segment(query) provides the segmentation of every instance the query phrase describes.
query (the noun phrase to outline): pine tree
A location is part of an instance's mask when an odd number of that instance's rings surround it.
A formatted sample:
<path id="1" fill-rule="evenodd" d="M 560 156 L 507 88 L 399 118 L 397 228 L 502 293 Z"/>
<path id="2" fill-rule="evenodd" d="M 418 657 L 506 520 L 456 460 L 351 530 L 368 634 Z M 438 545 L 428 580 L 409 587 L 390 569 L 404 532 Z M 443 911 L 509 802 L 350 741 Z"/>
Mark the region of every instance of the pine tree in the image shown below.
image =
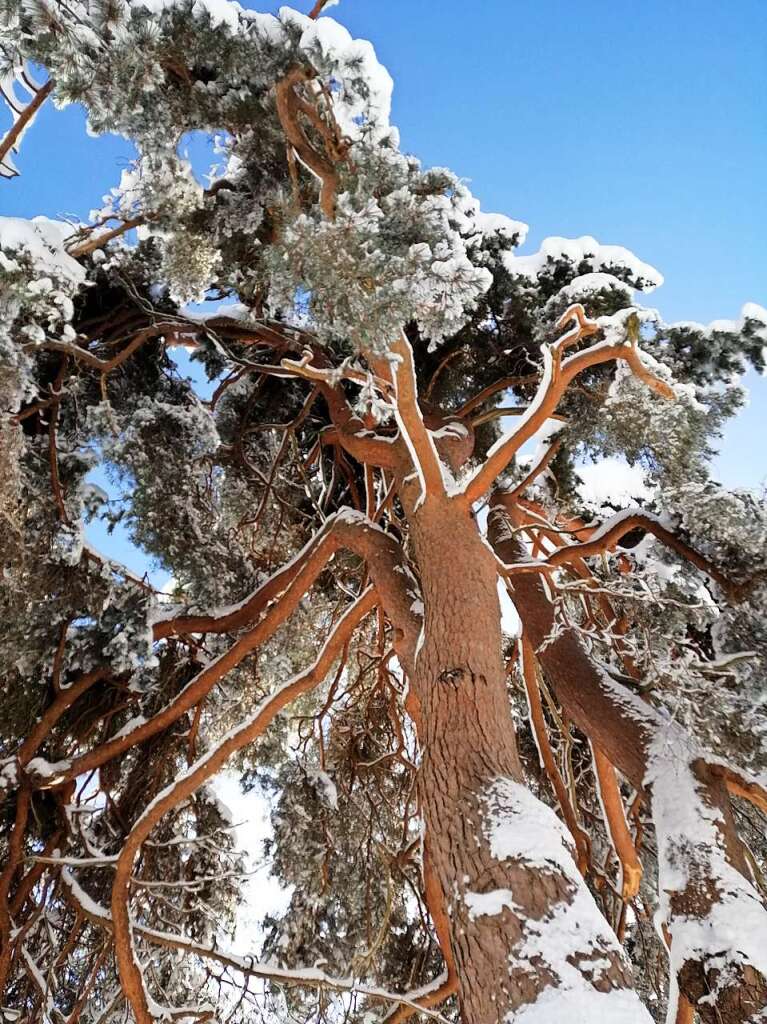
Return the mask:
<path id="1" fill-rule="evenodd" d="M 84 104 L 92 132 L 120 132 L 139 154 L 88 225 L 0 217 L 0 519 L 2 624 L 0 983 L 4 1019 L 29 1021 L 282 1020 L 404 1020 L 420 1012 L 473 1024 L 495 1021 L 760 1021 L 767 1012 L 764 690 L 767 509 L 758 494 L 723 490 L 710 476 L 710 457 L 722 424 L 744 400 L 736 380 L 749 364 L 764 369 L 767 311 L 750 303 L 736 322 L 667 325 L 636 299 L 663 279 L 628 250 L 591 239 L 548 238 L 536 255 L 518 255 L 527 226 L 484 211 L 457 176 L 404 155 L 388 118 L 391 81 L 370 46 L 315 10 L 264 15 L 224 0 L 1 0 L 0 51 L 9 82 L 41 64 L 49 76 L 14 113 L 20 128 L 0 149 L 4 160 L 47 98 Z M 245 870 L 215 778 L 228 765 L 272 807 L 272 871 L 293 890 L 286 912 L 265 922 L 264 950 L 226 951 L 239 913 Z M 649 496 L 642 507 L 594 504 L 578 485 L 584 461 L 616 457 L 644 468 Z M 96 517 L 128 529 L 135 544 L 174 576 L 170 598 L 87 544 L 83 524 Z M 216 135 L 220 164 L 204 186 L 179 154 L 180 139 L 194 129 Z M 179 374 L 172 355 L 180 344 L 192 350 L 211 397 Z M 108 471 L 121 496 L 112 499 L 92 481 L 94 468 Z"/>

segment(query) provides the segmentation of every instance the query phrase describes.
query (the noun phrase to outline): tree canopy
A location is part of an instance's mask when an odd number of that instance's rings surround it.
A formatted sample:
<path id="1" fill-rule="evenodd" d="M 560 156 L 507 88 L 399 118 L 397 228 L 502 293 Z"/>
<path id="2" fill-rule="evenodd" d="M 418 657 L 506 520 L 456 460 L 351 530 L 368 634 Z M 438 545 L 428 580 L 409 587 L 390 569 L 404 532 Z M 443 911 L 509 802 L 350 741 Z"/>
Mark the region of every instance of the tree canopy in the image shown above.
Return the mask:
<path id="1" fill-rule="evenodd" d="M 0 720 L 0 998 L 4 1020 L 77 1024 L 163 1020 L 400 1022 L 416 1014 L 475 1024 L 490 1022 L 752 1022 L 767 1019 L 767 723 L 763 677 L 767 647 L 767 505 L 759 493 L 721 488 L 709 468 L 722 425 L 743 404 L 742 373 L 766 368 L 767 310 L 749 302 L 737 321 L 667 323 L 643 301 L 663 277 L 627 249 L 590 238 L 547 238 L 535 254 L 520 255 L 528 226 L 482 207 L 459 177 L 402 152 L 389 116 L 392 81 L 371 48 L 321 11 L 264 14 L 221 0 L 0 0 L 0 86 L 14 121 L 0 148 L 0 187 L 23 187 L 23 137 L 44 102 L 83 104 L 92 133 L 116 132 L 135 144 L 137 157 L 86 223 L 0 217 L 0 652 L 4 712 Z M 227 766 L 269 806 L 273 834 L 262 853 L 288 894 L 286 912 L 264 918 L 248 949 L 231 948 L 249 871 L 215 779 Z M 133 542 L 173 578 L 163 594 L 85 539 L 93 519 L 127 529 Z M 601 496 L 583 485 L 588 465 L 608 474 L 617 461 L 642 471 L 641 502 Z M 216 161 L 205 178 L 180 155 L 190 131 L 215 138 Z M 180 346 L 198 367 L 194 380 L 178 371 Z"/>

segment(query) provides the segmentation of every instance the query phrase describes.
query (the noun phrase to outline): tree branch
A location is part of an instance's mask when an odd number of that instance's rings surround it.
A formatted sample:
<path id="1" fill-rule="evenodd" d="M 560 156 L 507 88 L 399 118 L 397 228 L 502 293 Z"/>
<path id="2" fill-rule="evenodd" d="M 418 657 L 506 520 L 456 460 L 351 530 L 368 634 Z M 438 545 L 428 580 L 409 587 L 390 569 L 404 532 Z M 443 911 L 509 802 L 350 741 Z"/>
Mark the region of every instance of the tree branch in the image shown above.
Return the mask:
<path id="1" fill-rule="evenodd" d="M 412 348 L 405 334 L 402 330 L 390 348 L 395 363 L 393 375 L 396 395 L 395 415 L 412 460 L 414 468 L 420 479 L 422 491 L 419 502 L 444 495 L 445 489 L 440 461 L 434 442 L 425 425 L 418 402 L 418 395 Z"/>
<path id="2" fill-rule="evenodd" d="M 69 250 L 69 255 L 75 259 L 89 254 L 103 247 L 110 241 L 145 223 L 147 217 L 140 215 L 129 219 L 114 228 L 103 233 L 89 238 Z"/>
<path id="3" fill-rule="evenodd" d="M 567 790 L 556 763 L 549 739 L 540 696 L 537 661 L 533 647 L 528 637 L 524 633 L 521 641 L 522 665 L 522 673 L 525 686 L 531 723 L 541 761 L 550 781 L 566 823 L 576 845 L 578 870 L 585 876 L 590 864 L 590 841 L 588 835 L 581 827 Z"/>
<path id="4" fill-rule="evenodd" d="M 11 162 L 3 166 L 8 154 L 13 150 L 17 152 L 21 137 L 32 122 L 40 108 L 54 88 L 54 80 L 51 78 L 38 89 L 34 90 L 35 94 L 30 102 L 18 113 L 12 108 L 16 115 L 16 119 L 12 127 L 0 141 L 0 177 L 14 177 L 17 173 Z"/>
<path id="5" fill-rule="evenodd" d="M 141 971 L 137 963 L 131 937 L 131 926 L 128 907 L 129 891 L 134 862 L 141 845 L 164 815 L 192 794 L 224 765 L 231 755 L 261 736 L 280 711 L 298 697 L 312 689 L 324 679 L 332 664 L 356 628 L 375 606 L 377 601 L 375 590 L 371 587 L 347 610 L 332 632 L 311 668 L 287 683 L 260 705 L 252 717 L 230 732 L 221 742 L 153 800 L 138 819 L 127 837 L 117 860 L 111 900 L 116 957 L 123 990 L 131 1004 L 138 1024 L 153 1024 Z"/>
<path id="6" fill-rule="evenodd" d="M 348 977 L 333 977 L 316 968 L 290 969 L 259 963 L 254 956 L 234 954 L 214 947 L 203 946 L 185 936 L 161 932 L 146 927 L 135 921 L 131 921 L 132 930 L 148 942 L 165 948 L 174 949 L 214 961 L 248 978 L 259 978 L 287 986 L 301 986 L 355 993 L 383 1002 L 399 1004 L 404 1002 L 414 1006 L 414 1010 L 422 1010 L 415 1004 L 411 1003 L 407 994 L 391 993 L 383 989 L 358 983 Z M 69 870 L 64 868 L 62 872 L 62 878 L 70 898 L 92 924 L 110 930 L 114 929 L 110 912 L 85 893 Z M 436 1013 L 423 1009 L 425 1015 L 443 1024 L 451 1024 L 445 1018 Z"/>
<path id="7" fill-rule="evenodd" d="M 608 832 L 621 868 L 621 895 L 624 902 L 631 901 L 637 895 L 642 875 L 642 867 L 628 825 L 614 767 L 598 747 L 592 744 L 591 748 L 594 768 L 598 784 L 598 789 Z"/>
<path id="8" fill-rule="evenodd" d="M 582 306 L 576 305 L 567 310 L 556 326 L 560 329 L 573 320 L 576 325 L 551 345 L 542 345 L 544 364 L 543 376 L 536 395 L 515 429 L 495 443 L 489 451 L 486 460 L 469 481 L 460 497 L 461 504 L 469 507 L 485 493 L 509 464 L 516 453 L 544 424 L 554 411 L 571 381 L 584 370 L 614 359 L 627 362 L 635 374 L 658 393 L 669 399 L 675 397 L 672 389 L 663 381 L 656 377 L 642 364 L 638 349 L 633 341 L 623 344 L 600 342 L 562 362 L 562 353 L 584 337 L 597 331 L 599 325 L 586 319 Z"/>
<path id="9" fill-rule="evenodd" d="M 260 610 L 266 609 L 266 614 L 228 649 L 198 673 L 162 711 L 128 731 L 73 759 L 67 764 L 36 770 L 30 781 L 39 788 L 58 786 L 104 764 L 133 746 L 164 730 L 202 700 L 221 678 L 260 646 L 284 623 L 335 552 L 345 547 L 366 560 L 368 569 L 397 632 L 395 647 L 406 665 L 412 661 L 420 623 L 410 609 L 414 599 L 408 593 L 404 557 L 397 541 L 355 510 L 344 509 L 328 520 L 324 531 L 312 540 L 294 560 L 267 581 L 246 602 L 222 616 L 181 617 L 157 625 L 154 639 L 183 632 L 227 631 L 250 622 Z"/>
<path id="10" fill-rule="evenodd" d="M 656 516 L 639 510 L 628 509 L 608 520 L 594 532 L 588 541 L 563 546 L 543 559 L 543 564 L 555 567 L 609 551 L 623 537 L 635 529 L 640 528 L 652 534 L 670 548 L 708 576 L 736 603 L 744 599 L 752 585 L 752 581 L 736 584 L 714 566 L 702 555 L 671 531 L 664 527 Z"/>

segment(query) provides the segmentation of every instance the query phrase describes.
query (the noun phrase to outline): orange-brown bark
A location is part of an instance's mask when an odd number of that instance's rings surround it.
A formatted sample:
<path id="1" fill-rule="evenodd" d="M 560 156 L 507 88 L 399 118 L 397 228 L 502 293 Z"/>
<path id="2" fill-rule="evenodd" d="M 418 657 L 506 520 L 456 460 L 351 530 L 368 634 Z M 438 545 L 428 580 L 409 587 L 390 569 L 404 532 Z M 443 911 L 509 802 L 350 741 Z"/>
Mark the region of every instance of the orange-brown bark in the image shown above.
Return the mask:
<path id="1" fill-rule="evenodd" d="M 644 789 L 653 739 L 674 728 L 647 704 L 610 679 L 586 653 L 576 635 L 568 630 L 544 645 L 554 625 L 554 610 L 538 575 L 524 573 L 514 578 L 514 599 L 528 637 L 537 648 L 544 671 L 567 716 L 640 792 Z M 708 967 L 700 961 L 690 960 L 682 966 L 678 979 L 680 992 L 693 1003 L 705 1022 L 721 1019 L 734 1024 L 746 1021 L 755 1006 L 767 1006 L 767 981 L 749 967 L 733 972 L 729 985 L 723 986 L 715 1004 L 699 1001 L 716 985 Z M 692 767 L 703 798 L 716 817 L 718 833 L 717 849 L 723 851 L 730 865 L 750 883 L 750 870 L 736 831 L 723 772 L 700 761 Z M 707 868 L 704 853 L 692 874 L 685 889 L 670 896 L 671 915 L 681 920 L 707 917 L 718 894 L 717 883 Z M 490 541 L 502 562 L 508 565 L 526 557 L 518 539 L 507 527 L 517 521 L 514 505 L 503 493 L 495 492 L 489 524 Z"/>
<path id="2" fill-rule="evenodd" d="M 464 1020 L 476 1024 L 503 1020 L 511 1011 L 534 1001 L 557 982 L 546 965 L 516 964 L 512 949 L 525 938 L 527 920 L 539 920 L 573 898 L 572 883 L 554 869 L 544 875 L 524 861 L 495 858 L 488 839 L 486 798 L 498 780 L 523 780 L 507 692 L 501 641 L 496 562 L 480 538 L 475 523 L 455 502 L 423 506 L 411 520 L 415 552 L 420 569 L 425 611 L 423 638 L 410 680 L 419 704 L 419 744 L 423 752 L 419 776 L 419 796 L 429 843 L 429 855 L 447 905 L 452 948 L 459 980 L 459 997 Z M 606 951 L 605 982 L 619 989 L 631 985 L 624 964 L 615 953 Z M 513 892 L 513 903 L 494 913 L 474 912 L 474 900 L 492 892 Z M 588 960 L 595 951 L 572 949 L 572 957 Z"/>
<path id="3" fill-rule="evenodd" d="M 129 887 L 134 863 L 141 846 L 155 826 L 166 813 L 187 798 L 222 767 L 233 753 L 256 740 L 267 728 L 281 709 L 321 682 L 356 628 L 375 606 L 377 598 L 374 588 L 369 588 L 348 610 L 335 628 L 312 667 L 279 690 L 262 705 L 255 716 L 228 735 L 186 773 L 157 797 L 135 824 L 125 841 L 116 864 L 111 900 L 115 950 L 123 990 L 133 1009 L 137 1024 L 153 1024 L 141 973 L 137 963 L 132 941 L 129 902 Z"/>
<path id="4" fill-rule="evenodd" d="M 530 718 L 539 752 L 544 768 L 553 788 L 563 816 L 575 843 L 578 854 L 578 868 L 584 876 L 588 872 L 590 860 L 590 844 L 588 836 L 579 823 L 566 786 L 556 763 L 549 739 L 541 701 L 535 652 L 529 638 L 523 636 L 521 641 L 523 677 L 527 696 Z"/>
<path id="5" fill-rule="evenodd" d="M 642 867 L 627 822 L 622 799 L 614 767 L 597 746 L 592 746 L 592 756 L 608 831 L 621 867 L 621 896 L 625 902 L 632 900 L 638 893 L 642 875 Z"/>

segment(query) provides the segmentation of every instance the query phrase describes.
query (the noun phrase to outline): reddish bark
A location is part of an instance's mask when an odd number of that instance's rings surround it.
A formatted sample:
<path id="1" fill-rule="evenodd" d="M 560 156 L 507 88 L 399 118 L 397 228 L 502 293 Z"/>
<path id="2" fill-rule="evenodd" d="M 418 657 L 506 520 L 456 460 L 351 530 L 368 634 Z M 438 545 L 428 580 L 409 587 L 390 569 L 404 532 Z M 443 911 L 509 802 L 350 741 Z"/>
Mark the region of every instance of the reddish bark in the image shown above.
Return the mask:
<path id="1" fill-rule="evenodd" d="M 544 919 L 557 907 L 572 901 L 572 882 L 556 870 L 545 872 L 521 860 L 497 860 L 487 837 L 487 797 L 499 779 L 523 780 L 506 686 L 495 559 L 479 536 L 474 520 L 446 501 L 422 508 L 411 520 L 425 608 L 423 639 L 410 679 L 418 701 L 422 758 L 419 776 L 419 795 L 427 832 L 430 858 L 447 904 L 463 1019 L 469 1024 L 503 1021 L 508 1013 L 534 1000 L 559 982 L 547 965 L 514 962 L 513 948 L 526 937 L 526 922 Z M 610 962 L 597 983 L 607 990 L 631 986 L 627 968 L 617 951 L 600 951 Z M 472 895 L 511 890 L 514 904 L 497 913 L 472 913 Z M 594 950 L 587 947 L 570 954 L 586 972 Z"/>
<path id="2" fill-rule="evenodd" d="M 670 726 L 649 705 L 607 678 L 585 651 L 576 635 L 568 630 L 539 651 L 539 658 L 565 714 L 639 791 L 644 789 L 653 739 Z M 721 980 L 721 989 L 717 991 L 718 970 L 693 959 L 683 964 L 678 976 L 679 989 L 707 1023 L 741 1024 L 767 1005 L 767 980 L 749 967 L 730 964 L 730 978 Z M 717 812 L 718 844 L 732 867 L 750 884 L 750 870 L 734 824 L 726 781 L 718 770 L 698 761 L 692 767 L 705 802 Z M 525 633 L 536 648 L 540 648 L 554 626 L 554 610 L 537 573 L 514 575 L 514 601 L 522 619 Z M 701 857 L 684 890 L 670 895 L 671 917 L 705 919 L 720 894 Z M 512 499 L 497 491 L 492 498 L 493 509 L 489 519 L 489 540 L 501 560 L 509 566 L 527 557 L 517 536 L 510 532 L 507 525 L 519 522 Z M 717 990 L 716 1000 L 699 1001 Z"/>

